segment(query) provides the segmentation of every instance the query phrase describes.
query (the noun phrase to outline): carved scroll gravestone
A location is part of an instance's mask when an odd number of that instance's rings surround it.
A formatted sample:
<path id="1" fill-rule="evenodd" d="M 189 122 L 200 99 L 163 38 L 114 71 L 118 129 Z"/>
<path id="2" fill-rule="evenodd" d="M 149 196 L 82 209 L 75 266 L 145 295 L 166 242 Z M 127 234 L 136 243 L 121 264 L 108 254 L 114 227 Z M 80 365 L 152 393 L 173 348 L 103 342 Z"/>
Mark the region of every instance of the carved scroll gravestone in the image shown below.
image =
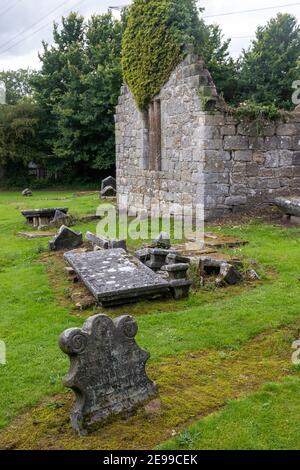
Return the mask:
<path id="1" fill-rule="evenodd" d="M 131 413 L 141 404 L 157 394 L 157 387 L 147 376 L 145 367 L 150 355 L 138 346 L 135 339 L 138 329 L 136 321 L 130 316 L 123 316 L 113 320 L 104 315 L 97 315 L 88 319 L 82 329 L 69 329 L 62 334 L 59 341 L 60 347 L 70 358 L 70 370 L 64 381 L 64 385 L 70 388 L 75 392 L 76 398 L 75 406 L 71 413 L 71 422 L 74 430 L 83 436 L 94 430 L 102 423 L 112 416 Z"/>

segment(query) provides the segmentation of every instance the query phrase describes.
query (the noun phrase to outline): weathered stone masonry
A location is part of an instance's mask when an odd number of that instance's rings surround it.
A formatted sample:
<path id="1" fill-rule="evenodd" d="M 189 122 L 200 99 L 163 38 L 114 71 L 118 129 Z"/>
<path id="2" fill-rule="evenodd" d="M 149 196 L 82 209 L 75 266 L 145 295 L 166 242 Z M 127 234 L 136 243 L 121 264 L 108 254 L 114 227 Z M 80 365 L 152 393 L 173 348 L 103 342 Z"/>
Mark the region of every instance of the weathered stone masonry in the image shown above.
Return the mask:
<path id="1" fill-rule="evenodd" d="M 123 86 L 116 112 L 116 143 L 118 202 L 120 207 L 127 205 L 132 208 L 143 208 L 150 209 L 151 203 L 159 201 L 162 208 L 169 203 L 194 206 L 198 203 L 204 204 L 206 218 L 215 217 L 251 206 L 272 201 L 276 196 L 297 193 L 300 186 L 300 113 L 290 113 L 285 122 L 271 124 L 258 132 L 256 123 L 243 123 L 223 112 L 203 111 L 204 107 L 219 108 L 222 104 L 210 75 L 199 58 L 190 53 L 171 75 L 169 81 L 163 86 L 159 95 L 155 99 L 160 100 L 161 114 L 161 171 L 152 170 L 149 166 L 149 126 L 147 114 L 139 111 L 127 86 Z"/>

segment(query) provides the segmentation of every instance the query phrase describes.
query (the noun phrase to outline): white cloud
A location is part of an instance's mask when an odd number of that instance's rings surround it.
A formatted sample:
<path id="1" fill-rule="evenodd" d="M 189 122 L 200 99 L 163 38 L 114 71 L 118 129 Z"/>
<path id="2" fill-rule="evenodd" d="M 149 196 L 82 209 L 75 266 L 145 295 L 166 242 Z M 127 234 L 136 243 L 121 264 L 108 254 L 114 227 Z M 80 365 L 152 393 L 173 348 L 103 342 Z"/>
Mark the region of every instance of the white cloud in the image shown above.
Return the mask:
<path id="1" fill-rule="evenodd" d="M 1 12 L 7 10 L 7 0 L 0 0 L 0 69 L 16 69 L 20 67 L 28 67 L 37 68 L 39 64 L 37 53 L 41 46 L 41 40 L 51 41 L 53 20 L 59 20 L 63 14 L 67 14 L 72 9 L 86 16 L 107 11 L 109 6 L 129 4 L 131 0 L 39 0 L 38 5 L 36 0 L 20 0 L 12 2 L 13 7 L 5 14 L 1 16 Z M 253 36 L 258 25 L 263 25 L 279 11 L 292 13 L 300 20 L 300 5 L 228 16 L 219 16 L 212 18 L 207 18 L 207 22 L 220 24 L 226 37 L 233 37 L 231 47 L 231 53 L 234 57 L 238 57 L 242 49 L 248 47 L 251 41 L 249 36 Z M 267 7 L 291 3 L 297 3 L 290 0 L 267 0 L 263 3 L 259 0 L 246 0 L 242 3 L 238 0 L 201 0 L 198 5 L 206 8 L 204 16 L 216 15 L 223 13 Z"/>

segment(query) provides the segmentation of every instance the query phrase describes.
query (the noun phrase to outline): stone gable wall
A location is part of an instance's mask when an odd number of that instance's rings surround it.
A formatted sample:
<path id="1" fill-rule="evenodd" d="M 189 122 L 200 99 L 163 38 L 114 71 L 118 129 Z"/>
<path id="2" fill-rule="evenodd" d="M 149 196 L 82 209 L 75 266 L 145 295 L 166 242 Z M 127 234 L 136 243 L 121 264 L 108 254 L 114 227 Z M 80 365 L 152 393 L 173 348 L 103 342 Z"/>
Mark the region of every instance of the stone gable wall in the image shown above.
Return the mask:
<path id="1" fill-rule="evenodd" d="M 300 187 L 300 114 L 292 113 L 288 116 L 288 122 L 271 124 L 258 133 L 256 124 L 243 124 L 222 112 L 203 112 L 203 97 L 213 105 L 221 103 L 210 75 L 202 61 L 191 53 L 174 71 L 169 80 L 162 88 L 158 97 L 161 101 L 162 129 L 162 171 L 152 171 L 147 169 L 148 137 L 147 121 L 144 114 L 138 110 L 132 95 L 127 86 L 123 86 L 116 111 L 116 156 L 118 201 L 119 207 L 128 205 L 131 209 L 145 208 L 149 210 L 153 202 L 159 202 L 162 208 L 167 204 L 192 205 L 203 203 L 207 219 L 246 208 L 254 204 L 270 203 L 276 196 L 297 193 Z"/>

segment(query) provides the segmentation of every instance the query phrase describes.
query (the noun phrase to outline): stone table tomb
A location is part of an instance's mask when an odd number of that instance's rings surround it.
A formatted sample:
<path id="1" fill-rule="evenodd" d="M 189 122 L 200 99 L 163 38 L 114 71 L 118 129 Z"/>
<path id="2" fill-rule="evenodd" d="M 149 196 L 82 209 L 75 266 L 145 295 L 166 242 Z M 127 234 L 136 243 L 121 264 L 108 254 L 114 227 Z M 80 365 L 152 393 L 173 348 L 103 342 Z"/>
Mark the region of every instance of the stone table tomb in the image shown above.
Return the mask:
<path id="1" fill-rule="evenodd" d="M 156 274 L 136 258 L 127 254 L 124 249 L 111 249 L 111 250 L 82 253 L 69 252 L 64 255 L 66 261 L 75 271 L 78 276 L 88 289 L 102 306 L 108 307 L 137 302 L 141 300 L 157 298 L 169 294 L 169 283 Z"/>

